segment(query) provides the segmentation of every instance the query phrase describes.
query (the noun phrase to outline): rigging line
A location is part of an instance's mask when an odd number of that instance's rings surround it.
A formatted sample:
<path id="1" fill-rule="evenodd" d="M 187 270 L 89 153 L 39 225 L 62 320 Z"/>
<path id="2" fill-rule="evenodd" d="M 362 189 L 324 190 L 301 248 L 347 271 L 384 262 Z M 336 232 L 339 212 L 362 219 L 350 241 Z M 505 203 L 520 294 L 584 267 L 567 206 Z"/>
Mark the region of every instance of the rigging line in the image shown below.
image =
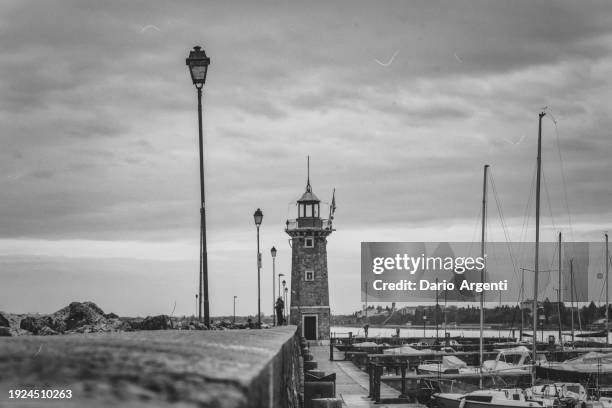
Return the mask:
<path id="1" fill-rule="evenodd" d="M 555 222 L 552 209 L 551 204 L 550 196 L 548 188 L 548 182 L 547 182 L 544 169 L 542 167 L 542 180 L 543 182 L 546 195 L 548 207 L 551 219 L 552 227 L 553 225 L 553 230 L 558 231 Z"/>
<path id="2" fill-rule="evenodd" d="M 520 241 L 521 242 L 525 241 L 527 230 L 529 226 L 529 222 L 531 210 L 535 195 L 535 187 L 537 171 L 537 164 L 534 164 L 533 167 L 531 185 L 530 184 L 529 194 L 523 217 L 523 223 L 521 232 Z"/>
<path id="3" fill-rule="evenodd" d="M 521 232 L 519 236 L 519 242 L 525 242 L 530 216 L 533 199 L 535 195 L 535 185 L 537 168 L 537 164 L 533 164 L 532 177 L 528 198 L 523 216 L 523 223 L 521 228 Z M 523 262 L 526 249 L 524 245 L 520 245 L 519 250 L 518 258 L 522 264 Z"/>
<path id="4" fill-rule="evenodd" d="M 562 181 L 564 197 L 568 219 L 568 225 L 571 238 L 572 242 L 574 242 L 574 236 L 572 224 L 571 214 L 569 206 L 569 202 L 567 192 L 567 183 L 565 173 L 565 169 L 561 146 L 559 133 L 556 119 L 550 113 L 549 116 L 553 122 L 556 136 L 557 148 L 561 170 Z"/>
<path id="5" fill-rule="evenodd" d="M 573 290 L 574 294 L 574 298 L 576 299 L 576 306 L 578 313 L 578 317 L 579 331 L 582 331 L 582 327 L 581 316 L 578 298 L 578 294 L 576 289 L 575 280 L 575 279 L 572 280 L 572 284 L 573 288 L 570 290 Z M 576 273 L 572 274 L 575 275 L 575 274 Z"/>
<path id="6" fill-rule="evenodd" d="M 476 239 L 478 231 L 478 225 L 480 221 L 482 213 L 482 209 L 479 205 L 479 208 L 477 216 L 474 225 L 473 233 L 471 239 L 470 244 L 468 248 L 468 254 L 471 253 L 472 247 Z"/>
<path id="7" fill-rule="evenodd" d="M 492 170 L 491 168 L 489 171 L 490 176 L 490 180 L 496 204 L 502 228 L 506 241 L 506 245 L 512 264 L 514 276 L 518 279 L 518 276 L 516 266 L 516 262 L 514 258 L 512 250 L 510 245 L 512 241 L 511 241 L 507 227 L 504 217 L 496 187 Z"/>

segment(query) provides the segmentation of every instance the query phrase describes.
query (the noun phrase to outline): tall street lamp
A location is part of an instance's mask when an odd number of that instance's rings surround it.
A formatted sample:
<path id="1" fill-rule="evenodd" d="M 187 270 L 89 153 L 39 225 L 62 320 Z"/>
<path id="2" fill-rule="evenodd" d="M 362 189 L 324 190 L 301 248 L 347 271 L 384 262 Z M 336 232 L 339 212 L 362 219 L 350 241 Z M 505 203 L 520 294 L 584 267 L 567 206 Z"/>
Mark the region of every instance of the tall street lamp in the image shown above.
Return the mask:
<path id="1" fill-rule="evenodd" d="M 235 325 L 236 317 L 236 301 L 237 297 L 235 294 L 233 297 L 233 322 Z"/>
<path id="2" fill-rule="evenodd" d="M 425 339 L 426 335 L 426 326 L 427 316 L 425 315 L 423 315 L 423 336 Z"/>
<path id="3" fill-rule="evenodd" d="M 276 320 L 275 299 L 275 294 L 276 290 L 275 285 L 275 260 L 277 252 L 276 248 L 273 246 L 271 249 L 271 254 L 273 261 L 273 272 L 272 276 L 273 286 L 272 296 L 273 300 L 272 306 L 273 306 L 272 310 L 273 320 L 273 325 L 276 326 Z"/>
<path id="4" fill-rule="evenodd" d="M 262 210 L 258 208 L 254 214 L 254 220 L 257 230 L 257 262 L 258 294 L 258 328 L 261 328 L 261 316 L 260 287 L 260 280 L 261 260 L 260 245 L 259 232 L 260 226 L 262 222 L 263 216 Z"/>
<path id="5" fill-rule="evenodd" d="M 208 67 L 210 63 L 210 58 L 206 56 L 205 51 L 199 46 L 195 46 L 186 60 L 186 64 L 189 68 L 192 80 L 197 90 L 198 102 L 199 138 L 200 174 L 200 190 L 201 194 L 200 219 L 200 254 L 199 277 L 199 288 L 198 319 L 202 322 L 202 301 L 204 301 L 204 325 L 209 326 L 210 317 L 209 310 L 208 283 L 207 256 L 205 209 L 204 167 L 203 158 L 202 109 L 202 89 L 205 83 Z"/>

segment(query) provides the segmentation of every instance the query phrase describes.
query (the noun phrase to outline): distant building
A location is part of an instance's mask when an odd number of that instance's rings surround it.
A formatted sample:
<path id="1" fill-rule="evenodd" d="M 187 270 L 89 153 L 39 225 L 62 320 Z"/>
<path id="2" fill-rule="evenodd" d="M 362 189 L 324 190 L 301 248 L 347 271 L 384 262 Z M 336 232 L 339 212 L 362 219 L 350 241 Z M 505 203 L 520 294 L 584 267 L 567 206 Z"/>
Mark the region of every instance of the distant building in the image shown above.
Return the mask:
<path id="1" fill-rule="evenodd" d="M 403 316 L 414 316 L 416 312 L 416 310 L 420 307 L 414 307 L 409 306 L 399 309 L 397 313 L 398 313 Z"/>

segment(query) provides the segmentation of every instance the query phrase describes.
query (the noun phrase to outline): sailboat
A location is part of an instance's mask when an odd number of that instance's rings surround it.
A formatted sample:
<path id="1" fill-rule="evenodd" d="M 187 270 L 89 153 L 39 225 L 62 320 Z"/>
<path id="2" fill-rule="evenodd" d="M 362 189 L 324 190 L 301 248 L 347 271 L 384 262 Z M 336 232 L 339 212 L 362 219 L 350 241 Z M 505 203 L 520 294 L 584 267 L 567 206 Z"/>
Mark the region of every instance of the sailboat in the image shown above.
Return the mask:
<path id="1" fill-rule="evenodd" d="M 495 372 L 513 369 L 523 370 L 526 362 L 528 369 L 531 369 L 528 348 L 522 347 L 519 351 L 519 360 L 515 361 L 511 358 L 512 363 L 505 362 L 505 353 L 509 350 L 502 350 L 495 361 L 483 361 L 484 349 L 483 333 L 484 325 L 484 290 L 480 297 L 480 328 L 479 367 L 456 367 L 458 373 L 471 371 L 480 376 L 479 381 L 480 389 L 466 394 L 448 393 L 436 393 L 432 396 L 437 407 L 446 408 L 485 407 L 531 407 L 542 406 L 541 402 L 529 401 L 522 389 L 509 389 L 483 390 L 483 380 L 482 373 L 487 372 Z M 487 176 L 489 165 L 484 165 L 484 172 L 482 210 L 481 255 L 485 259 L 486 218 Z M 481 271 L 481 282 L 485 281 L 485 266 Z M 438 372 L 444 367 L 439 364 Z M 521 365 L 514 365 L 521 362 Z"/>
<path id="2" fill-rule="evenodd" d="M 489 407 L 529 407 L 544 406 L 545 400 L 541 399 L 535 401 L 523 391 L 518 389 L 482 390 L 482 375 L 479 383 L 481 390 L 466 394 L 438 393 L 433 396 L 438 407 L 449 408 Z M 537 320 L 538 300 L 537 302 L 539 263 L 539 229 L 540 207 L 541 161 L 541 141 L 542 119 L 545 114 L 543 111 L 539 116 L 536 191 L 536 231 L 534 281 L 533 312 L 533 337 L 532 356 L 536 357 Z M 486 189 L 486 178 L 488 165 L 485 165 L 484 173 L 485 177 L 483 192 L 482 231 L 481 249 L 483 258 L 485 251 Z M 481 294 L 481 312 L 480 319 L 481 323 L 480 342 L 480 359 L 481 365 L 480 370 L 481 374 L 483 370 L 483 312 L 484 300 Z M 535 385 L 536 373 L 536 365 L 532 364 L 528 366 L 532 373 L 532 386 Z M 484 281 L 485 272 L 483 268 L 480 280 Z"/>
<path id="3" fill-rule="evenodd" d="M 612 386 L 612 352 L 590 352 L 583 355 L 561 362 L 550 362 L 537 367 L 537 375 L 542 378 L 557 380 L 578 380 L 598 386 Z M 610 258 L 609 256 L 608 235 L 605 233 L 605 269 L 606 291 L 607 292 L 607 284 Z M 608 332 L 608 325 L 606 321 L 606 330 L 602 333 L 606 338 L 607 344 Z M 585 333 L 584 337 L 596 337 L 591 333 Z M 608 308 L 608 297 L 606 293 L 606 311 Z M 576 337 L 581 337 L 579 333 Z"/>

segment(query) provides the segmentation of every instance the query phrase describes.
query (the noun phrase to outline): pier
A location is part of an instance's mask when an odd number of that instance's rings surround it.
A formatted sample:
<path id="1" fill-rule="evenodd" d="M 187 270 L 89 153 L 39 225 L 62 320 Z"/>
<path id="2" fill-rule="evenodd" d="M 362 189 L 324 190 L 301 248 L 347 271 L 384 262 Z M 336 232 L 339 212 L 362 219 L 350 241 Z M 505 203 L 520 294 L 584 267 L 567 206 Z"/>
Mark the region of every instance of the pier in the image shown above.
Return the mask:
<path id="1" fill-rule="evenodd" d="M 385 399 L 390 399 L 396 401 L 393 403 L 375 403 L 375 401 L 368 397 L 370 379 L 368 373 L 359 369 L 357 366 L 350 361 L 330 361 L 330 350 L 329 346 L 310 346 L 310 350 L 318 364 L 318 368 L 324 372 L 336 372 L 336 392 L 337 398 L 340 398 L 346 408 L 383 408 L 387 407 L 400 408 L 425 408 L 425 405 L 417 403 L 397 402 L 398 391 L 387 385 L 381 383 L 381 396 Z"/>

